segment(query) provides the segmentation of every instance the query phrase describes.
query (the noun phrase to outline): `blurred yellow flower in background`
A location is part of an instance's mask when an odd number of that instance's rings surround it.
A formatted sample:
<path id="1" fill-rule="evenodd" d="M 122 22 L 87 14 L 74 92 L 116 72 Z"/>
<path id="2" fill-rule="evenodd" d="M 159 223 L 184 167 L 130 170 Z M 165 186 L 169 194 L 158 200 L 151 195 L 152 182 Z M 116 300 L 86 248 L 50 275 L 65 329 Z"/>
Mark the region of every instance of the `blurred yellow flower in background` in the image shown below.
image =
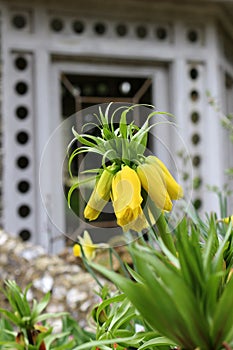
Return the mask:
<path id="1" fill-rule="evenodd" d="M 91 260 L 94 259 L 96 252 L 96 248 L 97 250 L 98 246 L 97 244 L 93 244 L 93 242 L 88 232 L 85 229 L 83 237 L 78 237 L 80 244 L 75 244 L 73 247 L 73 252 L 74 256 L 78 257 L 82 257 L 82 251 L 80 245 L 82 245 L 83 251 L 87 260 Z"/>
<path id="2" fill-rule="evenodd" d="M 218 221 L 226 222 L 224 223 L 229 224 L 231 222 L 233 225 L 233 214 L 232 216 L 221 219 Z"/>

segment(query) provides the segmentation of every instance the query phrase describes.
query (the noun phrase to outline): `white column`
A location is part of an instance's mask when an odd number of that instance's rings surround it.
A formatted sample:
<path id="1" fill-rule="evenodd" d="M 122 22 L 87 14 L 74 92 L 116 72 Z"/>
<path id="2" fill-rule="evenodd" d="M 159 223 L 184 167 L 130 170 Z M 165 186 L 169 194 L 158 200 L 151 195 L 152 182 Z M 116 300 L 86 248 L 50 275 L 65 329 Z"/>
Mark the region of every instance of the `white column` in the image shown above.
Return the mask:
<path id="1" fill-rule="evenodd" d="M 204 131 L 205 135 L 204 142 L 204 157 L 205 161 L 203 165 L 204 176 L 205 178 L 205 183 L 211 186 L 216 185 L 221 189 L 224 182 L 224 172 L 223 151 L 222 147 L 223 143 L 222 137 L 223 133 L 222 127 L 219 119 L 219 115 L 211 105 L 208 105 L 208 101 L 206 101 L 206 108 L 204 118 L 205 118 Z M 206 59 L 206 90 L 210 92 L 211 96 L 218 102 L 221 97 L 221 85 L 220 83 L 221 79 L 220 75 L 219 58 L 217 35 L 217 28 L 215 23 L 209 22 L 206 29 L 206 44 L 208 48 L 207 52 L 208 52 Z M 206 190 L 204 193 L 205 210 L 219 212 L 219 205 L 217 196 L 211 192 Z"/>
<path id="2" fill-rule="evenodd" d="M 62 162 L 58 162 L 58 158 L 61 154 L 60 145 L 56 145 L 53 149 L 55 153 L 50 152 L 51 148 L 45 146 L 51 141 L 51 136 L 55 129 L 58 125 L 61 117 L 59 113 L 60 93 L 57 88 L 59 81 L 51 81 L 52 77 L 52 60 L 47 49 L 47 20 L 46 13 L 43 8 L 37 8 L 35 21 L 38 38 L 38 45 L 36 49 L 35 72 L 35 85 L 36 122 L 36 175 L 38 188 L 37 199 L 37 242 L 45 247 L 49 247 L 54 253 L 63 247 L 63 235 L 64 231 L 59 230 L 64 227 L 63 222 L 65 217 L 63 204 L 60 195 L 57 201 L 57 193 L 62 188 L 58 186 L 58 179 L 62 170 L 57 166 Z M 45 158 L 48 166 L 40 170 L 43 152 L 47 152 Z M 56 93 L 56 99 L 53 98 Z M 51 238 L 53 242 L 51 245 Z"/>

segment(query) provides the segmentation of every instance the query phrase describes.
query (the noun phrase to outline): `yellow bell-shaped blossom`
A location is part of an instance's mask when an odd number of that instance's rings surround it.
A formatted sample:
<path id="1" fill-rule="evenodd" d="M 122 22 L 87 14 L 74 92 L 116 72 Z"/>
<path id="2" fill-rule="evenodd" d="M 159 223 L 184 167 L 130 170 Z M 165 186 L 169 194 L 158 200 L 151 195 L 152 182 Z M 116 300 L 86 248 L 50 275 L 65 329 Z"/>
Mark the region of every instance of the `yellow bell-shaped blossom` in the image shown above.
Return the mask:
<path id="1" fill-rule="evenodd" d="M 178 184 L 169 171 L 163 162 L 158 158 L 154 156 L 148 156 L 146 159 L 146 163 L 148 163 L 156 167 L 159 172 L 171 200 L 175 200 L 179 199 L 183 197 L 183 191 L 182 187 Z"/>
<path id="2" fill-rule="evenodd" d="M 172 203 L 165 184 L 161 175 L 161 171 L 155 166 L 153 164 L 147 163 L 143 163 L 137 167 L 137 173 L 140 179 L 142 186 L 146 191 L 153 201 L 158 208 L 163 210 L 170 211 L 172 208 Z"/>
<path id="3" fill-rule="evenodd" d="M 98 245 L 93 244 L 93 242 L 88 232 L 88 231 L 85 230 L 84 233 L 83 238 L 81 237 L 77 238 L 79 239 L 80 245 L 76 243 L 73 247 L 73 252 L 74 256 L 78 257 L 82 257 L 82 254 L 81 247 L 79 246 L 82 245 L 83 251 L 87 260 L 91 260 L 94 259 L 96 252 L 97 247 L 98 249 Z"/>
<path id="4" fill-rule="evenodd" d="M 113 174 L 106 168 L 102 173 L 100 178 L 95 186 L 95 187 L 87 204 L 84 211 L 84 217 L 89 220 L 91 221 L 97 219 L 100 213 L 103 209 L 109 200 L 110 198 L 110 194 L 113 176 Z"/>
<path id="5" fill-rule="evenodd" d="M 229 224 L 231 222 L 233 226 L 233 214 L 232 216 L 221 219 L 218 221 L 226 222 L 224 223 Z"/>
<path id="6" fill-rule="evenodd" d="M 141 195 L 141 184 L 136 172 L 127 165 L 117 172 L 112 181 L 112 200 L 113 206 L 117 220 L 118 225 L 122 227 L 124 231 L 131 229 L 139 231 L 148 226 L 147 222 L 144 216 L 141 206 L 143 199 Z"/>

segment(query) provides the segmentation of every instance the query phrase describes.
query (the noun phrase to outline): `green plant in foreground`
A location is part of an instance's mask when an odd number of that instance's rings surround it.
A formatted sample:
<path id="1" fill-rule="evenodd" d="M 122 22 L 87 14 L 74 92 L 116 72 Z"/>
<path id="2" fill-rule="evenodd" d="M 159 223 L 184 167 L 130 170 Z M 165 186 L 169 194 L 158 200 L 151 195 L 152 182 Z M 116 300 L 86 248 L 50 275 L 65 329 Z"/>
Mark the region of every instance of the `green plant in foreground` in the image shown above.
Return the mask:
<path id="1" fill-rule="evenodd" d="M 218 226 L 213 217 L 205 227 L 205 230 L 208 226 L 208 235 L 204 237 L 200 232 L 200 228 L 185 219 L 178 225 L 175 233 L 177 256 L 173 255 L 160 240 L 161 251 L 155 250 L 152 246 L 135 243 L 129 248 L 134 262 L 134 270 L 128 268 L 133 280 L 128 279 L 105 268 L 91 263 L 93 267 L 114 282 L 138 311 L 145 324 L 150 325 L 151 329 L 162 336 L 163 344 L 171 345 L 176 343 L 181 349 L 190 350 L 196 349 L 209 350 L 231 349 L 233 345 L 233 299 L 232 295 L 233 285 L 232 271 L 233 261 L 233 233 L 231 224 L 227 229 L 223 239 L 217 234 Z M 153 337 L 146 342 L 146 332 L 145 337 L 141 336 L 137 349 L 153 349 L 157 348 L 160 337 Z M 88 343 L 76 348 L 75 350 L 88 349 Z M 119 343 L 125 343 L 122 338 Z"/>
<path id="2" fill-rule="evenodd" d="M 71 343 L 67 342 L 64 346 L 57 347 L 56 342 L 59 338 L 63 338 L 70 333 L 63 332 L 59 334 L 52 334 L 52 328 L 46 325 L 42 325 L 42 322 L 52 318 L 64 317 L 65 313 L 58 313 L 54 314 L 50 313 L 42 313 L 48 304 L 51 295 L 48 292 L 39 303 L 34 298 L 32 306 L 30 304 L 27 299 L 27 294 L 30 287 L 29 285 L 23 293 L 15 281 L 5 281 L 6 288 L 3 292 L 10 305 L 11 310 L 0 308 L 0 313 L 3 317 L 0 321 L 1 326 L 0 345 L 0 349 L 26 349 L 31 350 L 66 349 L 70 349 Z"/>

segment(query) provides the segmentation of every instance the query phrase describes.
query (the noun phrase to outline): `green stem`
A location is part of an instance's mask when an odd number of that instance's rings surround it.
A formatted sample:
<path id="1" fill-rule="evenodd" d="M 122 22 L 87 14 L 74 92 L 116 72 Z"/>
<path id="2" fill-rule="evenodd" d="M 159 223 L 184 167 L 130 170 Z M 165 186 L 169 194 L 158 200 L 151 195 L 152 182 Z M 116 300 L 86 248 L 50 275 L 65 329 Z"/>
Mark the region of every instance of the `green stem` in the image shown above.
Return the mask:
<path id="1" fill-rule="evenodd" d="M 164 215 L 161 211 L 161 210 L 156 207 L 154 203 L 149 196 L 147 198 L 149 210 L 150 210 L 155 219 L 159 234 L 167 248 L 169 249 L 172 254 L 176 256 L 176 250 L 172 236 L 170 232 L 168 232 L 168 225 L 165 219 Z"/>
<path id="2" fill-rule="evenodd" d="M 97 283 L 102 290 L 103 286 L 102 283 L 101 283 L 92 269 L 89 264 L 84 252 L 82 245 L 78 243 L 80 245 L 82 256 L 82 260 L 85 267 L 90 274 Z"/>

